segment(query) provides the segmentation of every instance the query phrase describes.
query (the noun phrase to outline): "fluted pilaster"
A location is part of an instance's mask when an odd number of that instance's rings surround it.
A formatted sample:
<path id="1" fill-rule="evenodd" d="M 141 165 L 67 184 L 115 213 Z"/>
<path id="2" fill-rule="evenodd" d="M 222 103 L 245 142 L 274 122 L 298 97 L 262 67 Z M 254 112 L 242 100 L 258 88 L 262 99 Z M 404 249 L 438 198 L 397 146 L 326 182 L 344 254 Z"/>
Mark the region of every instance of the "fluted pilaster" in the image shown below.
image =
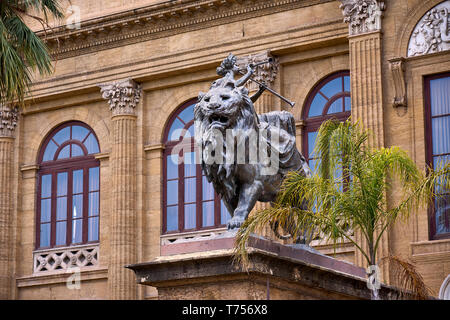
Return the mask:
<path id="1" fill-rule="evenodd" d="M 13 156 L 15 129 L 18 119 L 18 113 L 16 108 L 12 109 L 4 106 L 0 106 L 0 187 L 0 222 L 0 299 L 12 299 L 12 294 L 13 258 L 11 250 L 13 247 L 12 230 L 13 200 L 12 184 L 13 172 Z"/>
<path id="2" fill-rule="evenodd" d="M 370 133 L 368 141 L 369 146 L 377 148 L 384 147 L 383 105 L 381 56 L 382 52 L 381 43 L 381 24 L 385 3 L 380 0 L 341 0 L 344 19 L 349 25 L 349 41 L 351 84 L 352 116 L 352 121 L 360 121 L 365 129 L 369 129 Z M 378 258 L 382 258 L 388 254 L 389 235 L 387 230 L 382 237 L 377 254 Z M 366 261 L 361 253 L 357 250 L 355 254 L 356 265 L 367 266 Z M 357 242 L 363 247 L 367 247 L 367 243 L 360 232 L 356 231 L 355 236 Z M 387 265 L 382 265 L 382 280 L 388 283 L 389 275 L 389 270 Z"/>
<path id="3" fill-rule="evenodd" d="M 100 85 L 104 98 L 108 100 L 112 114 L 112 129 L 111 133 L 112 147 L 110 160 L 112 173 L 112 201 L 110 233 L 110 257 L 108 273 L 108 286 L 111 299 L 137 299 L 137 290 L 133 272 L 124 268 L 125 265 L 137 262 L 137 251 L 136 232 L 137 228 L 136 187 L 136 167 L 137 163 L 136 136 L 136 118 L 135 111 L 141 95 L 141 87 L 132 80 L 125 80 L 111 84 Z"/>

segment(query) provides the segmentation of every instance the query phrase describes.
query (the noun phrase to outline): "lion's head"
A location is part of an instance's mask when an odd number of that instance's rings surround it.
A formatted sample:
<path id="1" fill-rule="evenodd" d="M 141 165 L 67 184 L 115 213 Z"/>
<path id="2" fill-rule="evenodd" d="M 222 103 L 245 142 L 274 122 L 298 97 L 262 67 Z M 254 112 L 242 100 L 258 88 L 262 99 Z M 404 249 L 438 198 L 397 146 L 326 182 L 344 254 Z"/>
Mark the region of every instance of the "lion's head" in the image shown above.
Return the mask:
<path id="1" fill-rule="evenodd" d="M 254 110 L 252 102 L 248 96 L 248 90 L 244 87 L 236 87 L 234 80 L 228 77 L 224 77 L 213 82 L 210 89 L 207 93 L 200 93 L 194 110 L 195 128 L 195 140 L 202 151 L 202 166 L 206 176 L 213 184 L 216 191 L 223 196 L 225 200 L 233 198 L 236 194 L 236 184 L 233 177 L 236 166 L 232 163 L 226 163 L 226 146 L 225 141 L 227 137 L 227 130 L 231 130 L 233 138 L 240 130 L 256 129 L 258 124 L 257 120 L 257 116 Z M 217 163 L 221 161 L 210 161 L 207 166 L 205 162 L 214 157 L 216 159 L 222 159 L 223 163 Z M 219 143 L 217 137 L 218 132 L 223 140 Z M 217 148 L 218 145 L 223 147 Z"/>
<path id="2" fill-rule="evenodd" d="M 194 110 L 195 118 L 196 123 L 202 126 L 201 131 L 203 133 L 208 130 L 215 129 L 223 132 L 227 129 L 248 129 L 256 127 L 256 115 L 251 101 L 248 95 L 248 90 L 244 87 L 236 87 L 233 80 L 226 77 L 214 81 L 208 93 L 199 93 L 198 102 Z"/>

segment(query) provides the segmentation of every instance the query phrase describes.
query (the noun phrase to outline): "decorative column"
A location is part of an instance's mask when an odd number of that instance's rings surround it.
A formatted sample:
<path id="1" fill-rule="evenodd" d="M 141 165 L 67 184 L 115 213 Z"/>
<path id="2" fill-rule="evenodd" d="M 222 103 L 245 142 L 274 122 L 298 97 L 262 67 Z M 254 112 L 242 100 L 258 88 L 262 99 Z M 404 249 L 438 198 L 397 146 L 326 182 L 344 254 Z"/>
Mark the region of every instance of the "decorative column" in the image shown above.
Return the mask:
<path id="1" fill-rule="evenodd" d="M 137 293 L 134 274 L 131 270 L 125 269 L 124 265 L 137 263 L 136 233 L 137 229 L 136 198 L 136 168 L 137 164 L 136 133 L 136 108 L 141 96 L 141 87 L 131 79 L 127 79 L 110 84 L 100 85 L 103 98 L 108 100 L 112 117 L 112 128 L 111 133 L 112 147 L 110 161 L 112 177 L 112 203 L 110 231 L 110 258 L 108 270 L 108 287 L 111 299 L 136 299 Z"/>
<path id="2" fill-rule="evenodd" d="M 2 186 L 0 189 L 0 299 L 12 299 L 12 291 L 13 262 L 12 249 L 14 245 L 12 237 L 13 193 L 12 187 L 13 169 L 13 154 L 15 135 L 15 130 L 18 120 L 18 112 L 17 108 L 10 108 L 0 104 L 0 186 Z"/>
<path id="3" fill-rule="evenodd" d="M 341 0 L 342 3 L 340 7 L 343 11 L 344 19 L 349 25 L 349 40 L 350 62 L 351 86 L 352 116 L 353 121 L 360 120 L 365 128 L 370 130 L 371 134 L 368 142 L 370 146 L 379 148 L 384 146 L 383 110 L 382 87 L 381 44 L 381 21 L 385 5 L 384 0 Z M 382 238 L 380 247 L 378 251 L 378 257 L 381 258 L 388 254 L 388 232 L 387 230 Z M 355 263 L 361 266 L 366 266 L 366 262 L 358 250 L 355 255 Z M 382 269 L 383 281 L 388 282 L 388 269 L 387 266 Z M 363 240 L 362 235 L 356 232 L 355 237 L 359 243 L 366 245 Z"/>

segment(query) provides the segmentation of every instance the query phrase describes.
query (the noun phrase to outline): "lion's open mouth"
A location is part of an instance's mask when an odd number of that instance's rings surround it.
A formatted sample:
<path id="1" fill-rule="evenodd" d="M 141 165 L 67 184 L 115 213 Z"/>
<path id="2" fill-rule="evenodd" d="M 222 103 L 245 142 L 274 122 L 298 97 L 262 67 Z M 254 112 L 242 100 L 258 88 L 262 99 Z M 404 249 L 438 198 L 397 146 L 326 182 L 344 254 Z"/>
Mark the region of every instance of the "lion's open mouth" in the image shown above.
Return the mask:
<path id="1" fill-rule="evenodd" d="M 224 116 L 218 115 L 212 115 L 210 118 L 211 125 L 219 125 L 223 126 L 227 124 L 229 119 L 227 119 L 229 118 Z"/>

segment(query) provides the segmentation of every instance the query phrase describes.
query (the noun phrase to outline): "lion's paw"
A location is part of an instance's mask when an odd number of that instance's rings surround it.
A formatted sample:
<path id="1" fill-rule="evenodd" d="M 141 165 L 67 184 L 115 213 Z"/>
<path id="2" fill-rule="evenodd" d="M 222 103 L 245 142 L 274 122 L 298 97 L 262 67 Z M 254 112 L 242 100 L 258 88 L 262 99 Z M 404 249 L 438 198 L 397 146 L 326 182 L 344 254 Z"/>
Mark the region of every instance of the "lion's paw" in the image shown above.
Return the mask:
<path id="1" fill-rule="evenodd" d="M 244 223 L 245 219 L 242 217 L 238 216 L 234 216 L 233 218 L 229 220 L 227 224 L 228 230 L 230 230 L 238 228 Z"/>

